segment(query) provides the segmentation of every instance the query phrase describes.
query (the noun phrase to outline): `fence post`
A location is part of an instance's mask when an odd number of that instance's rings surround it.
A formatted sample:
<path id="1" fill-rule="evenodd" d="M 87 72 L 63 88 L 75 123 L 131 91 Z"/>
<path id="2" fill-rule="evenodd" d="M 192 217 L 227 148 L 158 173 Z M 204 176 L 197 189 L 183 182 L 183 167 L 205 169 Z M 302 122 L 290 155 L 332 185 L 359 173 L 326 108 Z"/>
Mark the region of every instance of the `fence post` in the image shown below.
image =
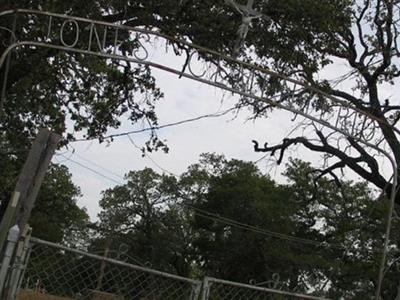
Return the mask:
<path id="1" fill-rule="evenodd" d="M 202 300 L 208 300 L 209 298 L 209 288 L 210 286 L 209 279 L 208 277 L 204 277 L 202 286 L 201 299 Z"/>
<path id="2" fill-rule="evenodd" d="M 0 222 L 0 254 L 2 250 L 4 242 L 6 239 L 12 223 L 14 216 L 16 213 L 18 206 L 19 208 L 20 196 L 20 192 L 18 191 L 14 191 L 10 200 L 8 203 L 6 210 Z"/>
<path id="3" fill-rule="evenodd" d="M 102 259 L 101 263 L 98 280 L 97 281 L 96 287 L 95 289 L 99 291 L 101 290 L 104 276 L 105 275 L 106 261 Z M 111 246 L 112 241 L 111 237 L 108 237 L 105 242 L 105 248 L 103 256 L 105 258 L 107 258 L 109 254 Z"/>
<path id="4" fill-rule="evenodd" d="M 22 276 L 24 268 L 25 259 L 28 251 L 31 231 L 31 228 L 28 226 L 26 226 L 24 231 L 20 240 L 18 244 L 15 256 L 13 267 L 7 287 L 6 291 L 8 296 L 7 299 L 14 300 L 16 299 L 21 280 L 22 280 Z"/>
<path id="5" fill-rule="evenodd" d="M 194 284 L 193 284 L 191 293 L 190 300 L 198 300 L 201 293 L 202 282 L 200 281 L 199 281 Z"/>
<path id="6" fill-rule="evenodd" d="M 13 255 L 14 249 L 17 243 L 19 236 L 20 231 L 18 225 L 14 225 L 9 231 L 7 238 L 7 242 L 4 253 L 3 259 L 0 270 L 0 297 L 2 296 L 3 292 L 3 288 L 6 281 L 10 263 Z"/>
<path id="7" fill-rule="evenodd" d="M 27 250 L 25 257 L 24 263 L 21 276 L 20 277 L 17 287 L 17 292 L 20 291 L 23 281 L 25 277 L 26 270 L 27 270 L 30 259 L 31 254 L 32 250 L 32 245 L 29 239 L 29 244 L 26 246 L 28 247 Z M 26 281 L 26 288 L 30 287 L 29 286 L 29 277 Z"/>

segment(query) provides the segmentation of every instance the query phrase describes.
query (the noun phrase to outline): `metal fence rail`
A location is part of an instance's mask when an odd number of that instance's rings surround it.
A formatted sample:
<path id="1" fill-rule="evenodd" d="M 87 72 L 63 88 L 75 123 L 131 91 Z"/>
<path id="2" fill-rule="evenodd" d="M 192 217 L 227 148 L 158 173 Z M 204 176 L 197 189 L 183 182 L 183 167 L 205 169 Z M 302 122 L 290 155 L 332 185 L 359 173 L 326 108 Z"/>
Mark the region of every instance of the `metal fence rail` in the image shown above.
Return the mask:
<path id="1" fill-rule="evenodd" d="M 38 239 L 32 238 L 29 260 L 22 281 L 22 293 L 44 293 L 49 295 L 67 297 L 64 299 L 83 300 L 198 300 L 249 300 L 316 299 L 323 300 L 323 298 L 305 295 L 223 280 L 209 277 L 205 277 L 203 281 L 190 279 L 166 273 L 89 253 Z"/>
<path id="2" fill-rule="evenodd" d="M 303 299 L 328 300 L 324 298 L 301 294 L 266 288 L 223 280 L 214 278 L 206 277 L 203 283 L 203 287 L 202 300 L 230 300 L 234 299 L 241 300 L 281 300 L 285 299 L 298 300 Z"/>
<path id="3" fill-rule="evenodd" d="M 140 300 L 197 300 L 201 289 L 201 281 L 193 280 L 111 259 L 69 248 L 56 244 L 32 238 L 32 247 L 29 261 L 22 286 L 26 290 L 34 290 L 35 292 L 67 297 L 74 299 L 97 299 Z"/>

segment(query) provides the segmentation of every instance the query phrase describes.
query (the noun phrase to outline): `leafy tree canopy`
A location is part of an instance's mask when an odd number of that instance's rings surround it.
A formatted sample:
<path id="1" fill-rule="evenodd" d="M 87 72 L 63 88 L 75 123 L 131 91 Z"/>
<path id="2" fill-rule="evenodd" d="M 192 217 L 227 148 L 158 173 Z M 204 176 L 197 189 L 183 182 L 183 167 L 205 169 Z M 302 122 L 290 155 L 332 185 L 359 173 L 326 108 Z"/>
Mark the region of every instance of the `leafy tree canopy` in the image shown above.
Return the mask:
<path id="1" fill-rule="evenodd" d="M 81 196 L 79 188 L 72 182 L 71 175 L 65 166 L 52 164 L 47 174 L 39 195 L 36 204 L 29 222 L 33 230 L 33 236 L 55 242 L 75 245 L 84 241 L 87 237 L 89 221 L 89 217 L 85 209 L 80 208 L 77 204 L 77 200 Z"/>
<path id="2" fill-rule="evenodd" d="M 135 263 L 148 261 L 152 266 L 187 276 L 197 276 L 206 275 L 244 282 L 256 282 L 288 290 L 305 292 L 312 288 L 325 296 L 336 298 L 364 299 L 373 292 L 384 226 L 382 217 L 387 209 L 386 202 L 379 201 L 365 183 L 341 182 L 341 186 L 327 179 L 318 179 L 318 172 L 305 162 L 294 160 L 288 165 L 285 174 L 288 179 L 288 184 L 279 184 L 262 174 L 253 163 L 229 159 L 213 154 L 204 154 L 198 163 L 191 166 L 177 181 L 174 177 L 156 174 L 151 168 L 127 174 L 127 183 L 105 191 L 101 203 L 102 210 L 98 226 L 99 238 L 92 247 L 101 247 L 102 242 L 111 238 L 111 249 L 117 252 L 121 244 L 129 244 L 131 261 Z M 396 294 L 396 257 L 391 257 L 392 266 L 388 270 L 384 294 L 389 299 Z M 316 185 L 317 178 L 321 184 Z"/>
<path id="3" fill-rule="evenodd" d="M 347 0 L 321 1 L 256 1 L 255 9 L 265 17 L 254 20 L 237 57 L 242 60 L 255 62 L 261 67 L 268 67 L 303 82 L 309 87 L 318 89 L 341 100 L 344 106 L 357 109 L 369 115 L 369 120 L 357 122 L 357 115 L 348 114 L 336 120 L 332 119 L 339 110 L 328 97 L 301 87 L 290 97 L 281 97 L 282 102 L 307 113 L 326 116 L 330 123 L 336 123 L 342 128 L 350 127 L 356 134 L 356 138 L 346 137 L 317 126 L 312 122 L 305 124 L 314 131 L 314 135 L 289 137 L 279 145 L 259 147 L 256 143 L 255 150 L 279 155 L 279 163 L 289 147 L 298 144 L 324 155 L 326 163 L 312 174 L 322 187 L 326 184 L 325 175 L 331 175 L 338 182 L 337 171 L 346 167 L 391 196 L 392 187 L 376 153 L 359 141 L 368 140 L 371 144 L 386 150 L 394 159 L 395 167 L 400 164 L 400 143 L 396 126 L 400 118 L 398 102 L 394 96 L 388 98 L 383 91 L 387 85 L 396 84 L 400 73 L 398 69 L 398 28 L 399 2 L 390 0 L 353 1 Z M 6 88 L 7 103 L 1 113 L 0 126 L 4 148 L 15 150 L 21 145 L 29 145 L 27 138 L 32 137 L 40 126 L 48 126 L 71 140 L 74 132 L 82 130 L 87 137 L 103 138 L 109 127 L 118 128 L 123 115 L 135 123 L 143 120 L 152 125 L 158 124 L 153 105 L 163 96 L 149 70 L 145 66 L 113 62 L 76 54 L 67 54 L 52 50 L 36 50 L 19 51 L 11 61 L 9 79 Z M 72 1 L 7 1 L 1 8 L 20 7 L 48 10 L 130 25 L 156 29 L 171 36 L 184 39 L 226 54 L 233 54 L 240 26 L 243 20 L 242 15 L 230 5 L 231 1 L 187 0 L 155 1 L 87 1 L 83 4 Z M 255 89 L 262 90 L 265 96 L 278 96 L 288 89 L 283 80 L 268 77 L 267 86 L 263 80 L 258 80 Z M 273 109 L 268 105 L 241 97 L 239 105 L 250 108 L 254 117 L 266 116 Z M 333 80 L 324 78 L 320 73 L 326 66 L 344 63 L 350 70 Z M 209 188 L 205 182 L 209 175 L 199 168 L 202 180 L 189 190 L 200 194 L 203 188 Z M 119 51 L 130 53 L 137 45 L 129 37 Z M 153 133 L 148 144 L 149 149 L 164 147 Z M 19 28 L 17 34 L 30 32 L 28 23 L 25 28 Z M 9 27 L 12 21 L 2 19 L 0 26 Z M 8 40 L 9 33 L 1 30 L 1 40 Z M 184 55 L 183 46 L 175 42 L 174 47 Z M 67 119 L 72 120 L 72 131 L 67 132 Z M 352 193 L 358 190 L 347 188 L 346 193 Z M 4 51 L 6 44 L 1 43 L 0 52 Z M 362 202 L 355 209 L 365 209 Z M 1 72 L 0 83 L 5 78 Z M 398 207 L 400 196 L 396 197 Z"/>
<path id="4" fill-rule="evenodd" d="M 127 183 L 107 190 L 103 192 L 100 205 L 103 210 L 99 215 L 100 220 L 98 226 L 101 239 L 110 245 L 111 250 L 117 251 L 122 243 L 130 247 L 129 254 L 131 262 L 144 264 L 149 261 L 151 266 L 159 268 L 186 276 L 188 275 L 190 262 L 187 258 L 185 249 L 189 247 L 189 237 L 184 227 L 184 221 L 181 220 L 179 211 L 174 205 L 177 183 L 174 177 L 158 174 L 151 169 L 147 168 L 141 171 L 132 171 L 126 175 Z"/>
<path id="5" fill-rule="evenodd" d="M 262 14 L 263 18 L 254 18 L 237 58 L 257 63 L 260 67 L 269 67 L 284 75 L 290 76 L 341 100 L 346 106 L 354 107 L 380 121 L 373 125 L 369 122 L 358 122 L 354 130 L 361 138 L 388 150 L 399 165 L 400 161 L 400 144 L 395 126 L 399 118 L 397 102 L 394 98 L 385 98 L 381 91 L 386 84 L 395 84 L 399 75 L 397 64 L 399 50 L 397 46 L 399 3 L 389 0 L 357 1 L 346 0 L 324 1 L 255 1 L 254 10 Z M 148 68 L 138 65 L 122 64 L 75 54 L 66 54 L 54 50 L 21 50 L 17 60 L 13 58 L 7 89 L 8 104 L 1 125 L 8 139 L 15 138 L 16 133 L 32 134 L 38 126 L 48 125 L 58 132 L 66 132 L 66 119 L 72 119 L 74 131 L 85 131 L 87 137 L 104 137 L 108 127 L 119 127 L 123 114 L 134 122 L 145 120 L 154 126 L 157 121 L 153 105 L 162 97 Z M 22 7 L 39 9 L 93 18 L 126 25 L 156 29 L 173 37 L 181 38 L 228 55 L 233 53 L 238 39 L 238 28 L 242 28 L 243 14 L 233 7 L 234 1 L 184 0 L 156 1 L 85 1 L 85 5 L 72 1 L 21 1 L 6 2 L 2 8 Z M 321 170 L 322 174 L 335 174 L 335 170 L 347 167 L 390 195 L 391 186 L 387 177 L 373 154 L 363 150 L 363 146 L 358 139 L 350 138 L 344 139 L 339 135 L 317 128 L 314 136 L 289 138 L 274 147 L 256 148 L 256 150 L 283 154 L 287 148 L 295 144 L 301 144 L 309 149 L 331 157 L 331 165 Z M 301 88 L 291 97 L 283 97 L 282 102 L 311 114 L 320 113 L 333 117 L 337 109 L 328 97 Z M 282 80 L 258 78 L 255 88 L 263 91 L 265 96 L 277 96 L 288 88 Z M 318 74 L 327 65 L 345 63 L 350 70 L 348 74 L 339 74 L 336 80 L 328 80 Z M 251 108 L 255 117 L 263 116 L 271 110 L 269 105 L 243 98 L 240 104 Z M 137 45 L 127 37 L 126 43 L 119 50 L 126 54 L 132 52 Z M 149 149 L 164 147 L 153 133 L 148 144 Z M 338 120 L 342 127 L 351 126 L 350 116 Z M 178 52 L 183 46 L 178 43 L 172 43 Z M 70 131 L 67 139 L 74 139 Z M 238 4 L 246 3 L 238 0 Z M 7 37 L 7 32 L 1 34 Z"/>

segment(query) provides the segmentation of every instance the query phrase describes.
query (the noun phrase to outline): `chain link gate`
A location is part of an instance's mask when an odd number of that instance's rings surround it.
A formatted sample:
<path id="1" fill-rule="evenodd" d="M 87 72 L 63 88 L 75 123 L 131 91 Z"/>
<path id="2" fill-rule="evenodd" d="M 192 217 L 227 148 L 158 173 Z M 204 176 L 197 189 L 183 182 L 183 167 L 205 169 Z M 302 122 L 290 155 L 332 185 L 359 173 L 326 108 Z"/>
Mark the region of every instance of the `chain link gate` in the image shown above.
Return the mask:
<path id="1" fill-rule="evenodd" d="M 203 283 L 202 300 L 263 300 L 282 300 L 286 299 L 295 300 L 311 299 L 318 300 L 324 300 L 324 298 L 296 293 L 288 292 L 280 290 L 261 287 L 258 286 L 240 283 L 209 277 L 205 277 Z"/>
<path id="2" fill-rule="evenodd" d="M 313 299 L 325 299 L 312 296 L 299 294 L 218 279 L 209 277 L 205 277 L 203 281 L 186 278 L 108 258 L 38 239 L 32 238 L 25 267 L 15 266 L 17 270 L 22 270 L 20 280 L 15 282 L 16 288 L 20 288 L 19 295 L 16 299 L 23 300 L 27 299 L 32 300 L 38 294 L 42 294 L 56 297 L 61 300 L 196 300 L 250 300 Z"/>
<path id="3" fill-rule="evenodd" d="M 42 18 L 40 25 L 47 24 L 36 28 L 42 36 L 38 38 L 33 38 L 27 33 L 21 36 L 15 36 L 15 25 L 11 28 L 3 28 L 11 33 L 9 47 L 0 55 L 0 70 L 5 69 L 3 88 L 0 94 L 0 111 L 6 100 L 6 86 L 9 68 L 10 53 L 19 48 L 47 48 L 67 52 L 84 54 L 141 64 L 177 75 L 211 86 L 287 111 L 299 115 L 339 134 L 354 139 L 370 149 L 373 149 L 387 157 L 393 167 L 392 188 L 388 213 L 388 220 L 385 231 L 385 242 L 383 248 L 379 271 L 376 299 L 378 300 L 387 260 L 392 218 L 397 190 L 398 168 L 393 156 L 386 149 L 374 144 L 359 131 L 356 126 L 348 126 L 349 116 L 362 122 L 370 122 L 373 128 L 379 128 L 379 124 L 386 124 L 384 120 L 379 119 L 323 91 L 306 84 L 301 79 L 288 77 L 268 69 L 262 68 L 255 64 L 244 62 L 225 54 L 219 53 L 203 47 L 194 45 L 189 42 L 164 35 L 155 31 L 141 29 L 82 18 L 46 12 L 23 9 L 0 11 L 0 17 L 24 15 L 29 22 Z M 158 38 L 184 46 L 188 51 L 188 56 L 181 70 L 169 66 L 162 62 L 151 61 L 145 41 L 150 41 L 151 37 Z M 334 120 L 326 119 L 323 114 L 312 114 L 307 107 L 300 108 L 281 102 L 280 100 L 294 97 L 299 92 L 299 88 L 312 93 L 324 97 L 339 108 L 335 112 Z M 255 78 L 260 78 L 264 81 L 271 79 L 281 82 L 286 91 L 268 98 L 263 92 L 265 87 L 261 86 L 255 93 L 253 83 Z M 134 37 L 138 47 L 130 56 L 124 56 L 115 51 L 118 47 L 118 37 L 121 31 L 128 32 L 130 37 Z M 211 57 L 218 63 L 213 67 L 207 68 L 210 72 L 194 73 L 191 67 L 195 57 L 200 55 Z M 107 32 L 113 34 L 115 43 L 110 50 L 102 41 Z M 71 42 L 64 39 L 64 35 L 70 29 L 75 39 Z M 239 78 L 231 83 L 223 74 L 231 74 Z M 80 35 L 81 28 L 89 28 L 89 35 Z M 221 299 L 229 299 L 224 296 L 215 296 Z M 400 130 L 395 128 L 395 132 L 400 134 Z M 57 28 L 53 24 L 59 24 Z M 340 113 L 344 110 L 345 114 Z"/>
<path id="4" fill-rule="evenodd" d="M 112 259 L 103 257 L 49 242 L 33 238 L 31 246 L 30 259 L 26 267 L 26 271 L 22 284 L 22 294 L 33 292 L 65 297 L 69 299 L 88 299 L 139 300 L 198 300 L 202 282 L 170 274 Z"/>

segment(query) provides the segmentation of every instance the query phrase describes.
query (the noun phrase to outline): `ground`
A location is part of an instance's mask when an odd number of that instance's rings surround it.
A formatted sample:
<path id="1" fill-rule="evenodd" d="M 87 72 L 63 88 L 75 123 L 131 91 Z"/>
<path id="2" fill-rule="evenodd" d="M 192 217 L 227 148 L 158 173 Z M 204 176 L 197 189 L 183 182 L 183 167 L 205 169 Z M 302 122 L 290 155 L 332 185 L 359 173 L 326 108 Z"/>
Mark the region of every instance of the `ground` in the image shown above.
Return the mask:
<path id="1" fill-rule="evenodd" d="M 39 294 L 35 292 L 23 290 L 19 293 L 18 300 L 74 300 L 74 299 L 63 297 L 54 296 L 46 294 Z"/>

